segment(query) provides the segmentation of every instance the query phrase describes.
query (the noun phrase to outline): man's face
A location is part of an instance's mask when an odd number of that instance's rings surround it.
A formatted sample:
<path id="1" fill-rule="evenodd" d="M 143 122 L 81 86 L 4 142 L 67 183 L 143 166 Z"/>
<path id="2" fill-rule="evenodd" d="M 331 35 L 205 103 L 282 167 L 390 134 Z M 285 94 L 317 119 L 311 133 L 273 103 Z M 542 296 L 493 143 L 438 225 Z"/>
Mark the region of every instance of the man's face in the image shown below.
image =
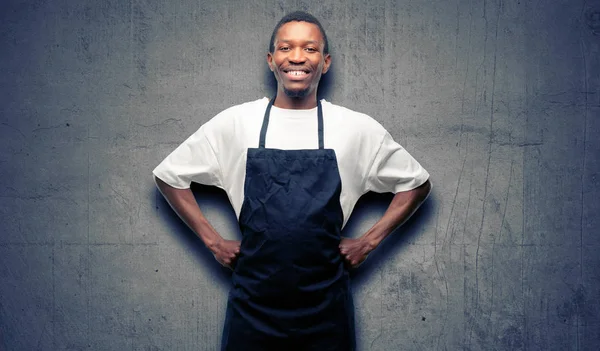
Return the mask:
<path id="1" fill-rule="evenodd" d="M 270 68 L 278 83 L 278 90 L 283 92 L 289 97 L 303 98 L 315 92 L 322 74 L 326 73 L 330 64 L 330 55 L 323 53 L 324 41 L 318 26 L 311 23 L 300 21 L 292 21 L 281 26 L 278 31 L 274 43 L 274 52 L 268 54 L 267 59 Z"/>

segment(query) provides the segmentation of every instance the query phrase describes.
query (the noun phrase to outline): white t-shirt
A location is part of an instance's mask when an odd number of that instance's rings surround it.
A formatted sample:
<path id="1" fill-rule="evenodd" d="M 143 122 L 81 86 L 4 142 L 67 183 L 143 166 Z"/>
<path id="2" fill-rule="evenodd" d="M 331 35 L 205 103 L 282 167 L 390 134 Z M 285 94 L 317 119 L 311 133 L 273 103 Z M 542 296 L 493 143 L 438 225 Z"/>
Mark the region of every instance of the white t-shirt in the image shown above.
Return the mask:
<path id="1" fill-rule="evenodd" d="M 367 191 L 396 193 L 413 189 L 424 183 L 429 177 L 428 173 L 404 148 L 394 141 L 388 132 L 376 121 L 367 115 L 321 100 L 323 112 L 324 148 L 335 150 L 342 186 L 340 202 L 346 224 L 358 199 Z M 264 98 L 234 106 L 223 111 L 203 125 L 160 163 L 153 171 L 154 175 L 173 187 L 181 189 L 188 188 L 192 182 L 219 187 L 226 191 L 238 219 L 243 202 L 247 149 L 258 147 L 260 132 L 264 115 L 269 99 Z M 267 132 L 265 148 L 286 149 L 318 149 L 318 131 L 317 108 L 306 110 L 283 109 L 272 106 Z"/>

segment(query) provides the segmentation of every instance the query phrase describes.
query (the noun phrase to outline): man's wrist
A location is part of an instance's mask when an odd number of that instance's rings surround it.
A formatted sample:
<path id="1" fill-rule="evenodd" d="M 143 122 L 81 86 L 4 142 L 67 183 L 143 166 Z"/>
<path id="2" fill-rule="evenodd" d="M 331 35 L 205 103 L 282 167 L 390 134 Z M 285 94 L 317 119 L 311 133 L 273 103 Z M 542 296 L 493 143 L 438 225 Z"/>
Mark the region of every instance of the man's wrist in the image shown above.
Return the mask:
<path id="1" fill-rule="evenodd" d="M 380 242 L 380 241 L 375 238 L 372 238 L 367 234 L 359 238 L 367 248 L 369 253 L 376 249 Z"/>
<path id="2" fill-rule="evenodd" d="M 216 250 L 221 244 L 224 239 L 221 237 L 214 237 L 216 238 L 212 238 L 205 240 L 205 246 L 213 253 L 215 253 Z"/>
<path id="3" fill-rule="evenodd" d="M 204 243 L 209 250 L 214 253 L 217 248 L 221 245 L 224 239 L 216 232 L 203 216 L 199 221 L 197 229 L 195 230 L 197 234 Z"/>

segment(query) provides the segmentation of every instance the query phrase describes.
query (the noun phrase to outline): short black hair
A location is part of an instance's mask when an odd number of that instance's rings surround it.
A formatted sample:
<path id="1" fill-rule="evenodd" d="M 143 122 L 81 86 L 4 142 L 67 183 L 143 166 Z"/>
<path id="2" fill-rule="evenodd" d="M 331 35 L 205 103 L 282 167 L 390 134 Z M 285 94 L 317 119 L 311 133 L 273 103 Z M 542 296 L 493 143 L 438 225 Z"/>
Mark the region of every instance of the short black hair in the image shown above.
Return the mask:
<path id="1" fill-rule="evenodd" d="M 270 38 L 269 52 L 272 53 L 274 52 L 274 44 L 277 33 L 281 26 L 289 22 L 298 21 L 310 23 L 317 25 L 320 31 L 324 41 L 324 54 L 329 54 L 328 40 L 325 31 L 320 23 L 317 18 L 306 12 L 302 11 L 295 11 L 284 16 L 278 23 L 275 27 L 272 33 L 271 40 Z"/>

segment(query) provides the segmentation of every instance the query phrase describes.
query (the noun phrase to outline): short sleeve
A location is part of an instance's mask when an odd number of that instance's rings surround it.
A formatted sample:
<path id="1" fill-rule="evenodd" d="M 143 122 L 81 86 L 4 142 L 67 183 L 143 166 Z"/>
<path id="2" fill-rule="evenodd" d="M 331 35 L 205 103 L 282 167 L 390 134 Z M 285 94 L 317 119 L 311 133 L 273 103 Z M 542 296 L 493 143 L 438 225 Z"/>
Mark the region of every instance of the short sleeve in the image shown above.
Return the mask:
<path id="1" fill-rule="evenodd" d="M 368 174 L 366 182 L 366 191 L 372 191 L 380 193 L 390 192 L 395 193 L 411 190 L 425 183 L 429 178 L 429 173 L 400 145 L 394 141 L 390 134 L 386 132 Z"/>
<path id="2" fill-rule="evenodd" d="M 206 134 L 206 123 L 197 131 L 180 145 L 170 154 L 153 170 L 153 174 L 157 177 L 173 187 L 181 189 L 189 188 L 192 182 L 224 188 L 223 187 L 222 175 L 218 159 L 210 142 Z"/>

